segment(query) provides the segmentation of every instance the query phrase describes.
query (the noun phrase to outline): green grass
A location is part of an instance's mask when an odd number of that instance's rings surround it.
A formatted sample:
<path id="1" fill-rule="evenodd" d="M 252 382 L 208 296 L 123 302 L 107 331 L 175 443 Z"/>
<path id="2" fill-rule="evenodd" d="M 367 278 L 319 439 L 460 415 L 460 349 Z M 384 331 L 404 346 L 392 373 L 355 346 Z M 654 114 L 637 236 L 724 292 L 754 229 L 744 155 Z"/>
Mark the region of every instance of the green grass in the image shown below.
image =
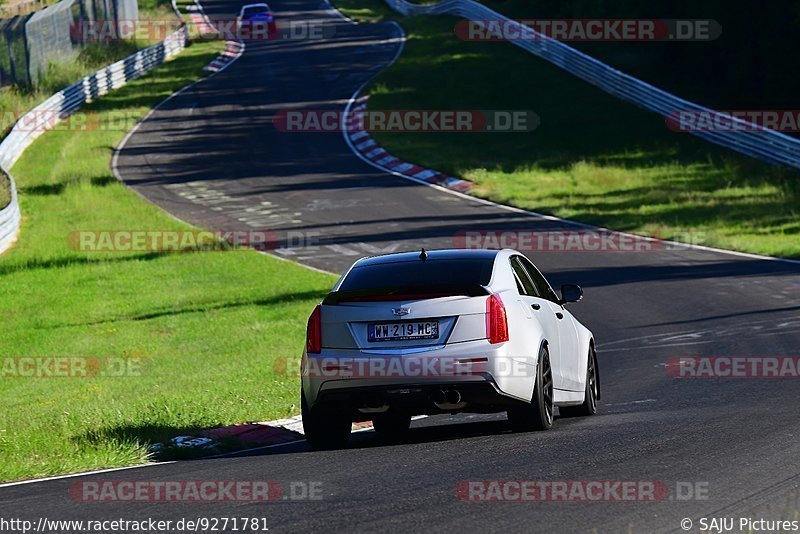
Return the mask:
<path id="1" fill-rule="evenodd" d="M 113 62 L 128 56 L 143 48 L 146 43 L 121 41 L 104 44 L 92 44 L 82 49 L 74 60 L 50 64 L 47 72 L 36 88 L 26 88 L 14 86 L 0 87 L 0 140 L 9 132 L 18 118 L 54 93 L 66 87 L 85 76 Z M 6 175 L 0 171 L 0 209 L 6 206 L 10 199 L 10 186 Z"/>
<path id="2" fill-rule="evenodd" d="M 402 17 L 386 5 L 385 2 L 378 0 L 335 0 L 334 4 L 337 9 L 347 16 L 356 21 L 364 23 L 376 22 L 388 19 L 399 19 Z"/>
<path id="3" fill-rule="evenodd" d="M 10 86 L 0 87 L 0 137 L 4 136 L 12 126 L 18 116 L 41 102 L 56 92 L 68 86 L 82 78 L 108 65 L 133 54 L 142 49 L 155 44 L 154 40 L 91 42 L 82 47 L 72 60 L 60 59 L 49 64 L 47 71 L 40 79 L 37 87 L 26 87 Z M 143 20 L 166 21 L 175 19 L 175 15 L 170 6 L 170 2 L 163 0 L 143 0 L 140 4 L 139 18 Z M 185 4 L 187 0 L 181 0 L 179 4 Z"/>
<path id="4" fill-rule="evenodd" d="M 117 182 L 109 169 L 111 154 L 124 132 L 97 131 L 49 132 L 32 145 L 12 170 L 20 190 L 23 226 L 19 242 L 0 259 L 0 315 L 3 319 L 0 358 L 33 356 L 134 357 L 144 360 L 141 376 L 82 378 L 0 378 L 0 482 L 90 469 L 138 464 L 148 459 L 147 444 L 202 428 L 296 414 L 299 382 L 272 369 L 277 357 L 297 357 L 302 350 L 306 317 L 336 278 L 250 251 L 194 253 L 83 253 L 69 249 L 67 235 L 74 230 L 150 229 L 155 230 L 188 229 Z M 223 44 L 206 42 L 193 45 L 174 60 L 86 108 L 95 111 L 121 110 L 141 115 L 172 92 L 199 77 L 203 67 L 216 55 Z"/>
<path id="5" fill-rule="evenodd" d="M 10 183 L 6 174 L 0 169 L 0 209 L 2 209 L 8 205 L 11 199 Z"/>
<path id="6" fill-rule="evenodd" d="M 68 86 L 86 76 L 114 62 L 124 58 L 154 43 L 139 41 L 113 41 L 104 44 L 96 43 L 89 44 L 80 51 L 74 60 L 51 63 L 45 75 L 41 78 L 37 87 L 31 88 L 8 86 L 0 88 L 0 138 L 6 134 L 21 115 L 46 99 L 54 93 Z"/>
<path id="7" fill-rule="evenodd" d="M 541 125 L 531 133 L 408 133 L 374 132 L 376 140 L 397 157 L 474 181 L 476 195 L 516 206 L 627 231 L 682 240 L 687 234 L 706 245 L 786 257 L 800 257 L 799 173 L 784 170 L 741 156 L 682 133 L 671 132 L 660 117 L 622 102 L 510 44 L 499 42 L 480 43 L 460 41 L 453 33 L 456 17 L 402 17 L 385 12 L 382 0 L 340 0 L 335 3 L 344 13 L 361 20 L 400 19 L 409 37 L 399 62 L 379 75 L 369 86 L 371 109 L 480 109 L 533 110 L 541 118 Z"/>
<path id="8" fill-rule="evenodd" d="M 147 41 L 112 41 L 104 43 L 91 43 L 81 49 L 74 60 L 54 62 L 50 64 L 46 73 L 40 80 L 38 86 L 34 88 L 11 86 L 0 87 L 0 140 L 7 134 L 20 116 L 56 92 L 68 86 L 87 75 L 153 44 Z M 175 16 L 168 1 L 160 0 L 149 0 L 140 4 L 140 18 L 160 21 L 169 20 Z M 10 185 L 5 174 L 0 171 L 0 210 L 10 202 Z"/>

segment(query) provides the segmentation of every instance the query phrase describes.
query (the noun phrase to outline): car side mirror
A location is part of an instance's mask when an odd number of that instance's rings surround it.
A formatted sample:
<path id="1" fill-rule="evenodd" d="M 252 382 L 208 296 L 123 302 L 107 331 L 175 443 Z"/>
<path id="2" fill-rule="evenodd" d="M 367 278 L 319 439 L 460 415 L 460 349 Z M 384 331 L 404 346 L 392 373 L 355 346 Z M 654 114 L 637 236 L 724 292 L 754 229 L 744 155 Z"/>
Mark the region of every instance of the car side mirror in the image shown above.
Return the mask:
<path id="1" fill-rule="evenodd" d="M 566 284 L 561 286 L 561 298 L 559 302 L 561 305 L 571 302 L 578 302 L 582 299 L 583 295 L 583 291 L 581 287 L 577 285 L 573 284 Z"/>

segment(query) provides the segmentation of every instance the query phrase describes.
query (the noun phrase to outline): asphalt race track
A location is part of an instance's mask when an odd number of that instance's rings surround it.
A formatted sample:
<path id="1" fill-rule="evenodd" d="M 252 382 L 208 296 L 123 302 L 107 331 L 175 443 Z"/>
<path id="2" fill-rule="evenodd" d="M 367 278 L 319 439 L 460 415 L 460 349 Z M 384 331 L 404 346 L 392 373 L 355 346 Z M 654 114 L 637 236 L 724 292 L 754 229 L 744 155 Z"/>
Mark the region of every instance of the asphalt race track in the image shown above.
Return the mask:
<path id="1" fill-rule="evenodd" d="M 75 478 L 0 488 L 0 507 L 18 517 L 62 519 L 221 517 L 265 517 L 271 531 L 385 531 L 395 528 L 433 531 L 587 532 L 679 532 L 682 518 L 715 517 L 795 518 L 800 504 L 800 427 L 797 380 L 763 379 L 674 379 L 666 372 L 665 362 L 677 356 L 800 356 L 800 265 L 709 251 L 658 247 L 640 252 L 536 253 L 530 257 L 556 285 L 573 281 L 585 287 L 585 299 L 570 309 L 596 334 L 603 396 L 598 417 L 557 421 L 552 432 L 512 435 L 503 416 L 434 417 L 414 422 L 409 444 L 382 445 L 371 431 L 354 434 L 349 450 L 313 453 L 303 442 L 224 458 L 181 462 L 89 477 L 107 480 L 233 480 L 320 481 L 324 490 L 322 500 L 263 503 L 173 504 L 75 503 L 67 492 Z M 395 24 L 353 25 L 318 0 L 277 0 L 271 3 L 279 21 L 324 21 L 325 40 L 282 40 L 249 44 L 244 56 L 227 70 L 179 95 L 153 114 L 129 140 L 117 161 L 120 174 L 133 189 L 183 220 L 214 230 L 271 230 L 281 236 L 318 235 L 318 242 L 282 251 L 285 258 L 339 273 L 358 257 L 383 252 L 454 246 L 454 235 L 465 230 L 575 230 L 570 225 L 484 203 L 383 173 L 351 153 L 340 133 L 289 133 L 276 130 L 270 120 L 278 109 L 342 109 L 356 89 L 391 61 L 400 46 L 400 30 Z M 468 503 L 455 496 L 459 480 L 659 480 L 672 489 L 672 497 L 656 503 Z M 682 500 L 675 492 L 680 482 L 708 488 L 708 499 Z M 240 3 L 219 1 L 205 5 L 210 15 L 234 14 Z"/>

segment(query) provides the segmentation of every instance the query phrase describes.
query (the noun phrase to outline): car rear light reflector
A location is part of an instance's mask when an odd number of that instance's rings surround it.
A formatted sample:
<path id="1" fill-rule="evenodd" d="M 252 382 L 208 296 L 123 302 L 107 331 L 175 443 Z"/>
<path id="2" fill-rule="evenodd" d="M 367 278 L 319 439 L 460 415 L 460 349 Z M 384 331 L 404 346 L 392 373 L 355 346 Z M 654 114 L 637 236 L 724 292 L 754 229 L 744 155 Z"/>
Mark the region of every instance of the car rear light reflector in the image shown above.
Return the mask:
<path id="1" fill-rule="evenodd" d="M 505 342 L 509 340 L 509 336 L 506 309 L 500 297 L 496 294 L 491 294 L 486 301 L 486 331 L 488 340 L 491 344 L 495 344 Z"/>
<path id="2" fill-rule="evenodd" d="M 321 353 L 321 306 L 317 305 L 309 318 L 307 326 L 307 340 L 306 349 L 307 353 L 316 354 Z"/>

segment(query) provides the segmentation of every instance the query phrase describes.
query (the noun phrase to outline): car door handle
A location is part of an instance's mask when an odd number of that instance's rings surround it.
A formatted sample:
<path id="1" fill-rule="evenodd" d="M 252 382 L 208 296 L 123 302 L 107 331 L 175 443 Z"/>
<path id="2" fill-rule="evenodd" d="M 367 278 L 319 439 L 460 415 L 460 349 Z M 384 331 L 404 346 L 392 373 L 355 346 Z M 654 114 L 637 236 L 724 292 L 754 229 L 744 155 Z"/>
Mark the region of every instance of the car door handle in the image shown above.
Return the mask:
<path id="1" fill-rule="evenodd" d="M 536 303 L 532 303 L 531 306 L 534 310 L 540 310 L 541 306 L 541 305 Z"/>
<path id="2" fill-rule="evenodd" d="M 564 316 L 563 313 L 559 312 L 556 312 L 556 316 L 559 320 L 563 319 Z"/>

